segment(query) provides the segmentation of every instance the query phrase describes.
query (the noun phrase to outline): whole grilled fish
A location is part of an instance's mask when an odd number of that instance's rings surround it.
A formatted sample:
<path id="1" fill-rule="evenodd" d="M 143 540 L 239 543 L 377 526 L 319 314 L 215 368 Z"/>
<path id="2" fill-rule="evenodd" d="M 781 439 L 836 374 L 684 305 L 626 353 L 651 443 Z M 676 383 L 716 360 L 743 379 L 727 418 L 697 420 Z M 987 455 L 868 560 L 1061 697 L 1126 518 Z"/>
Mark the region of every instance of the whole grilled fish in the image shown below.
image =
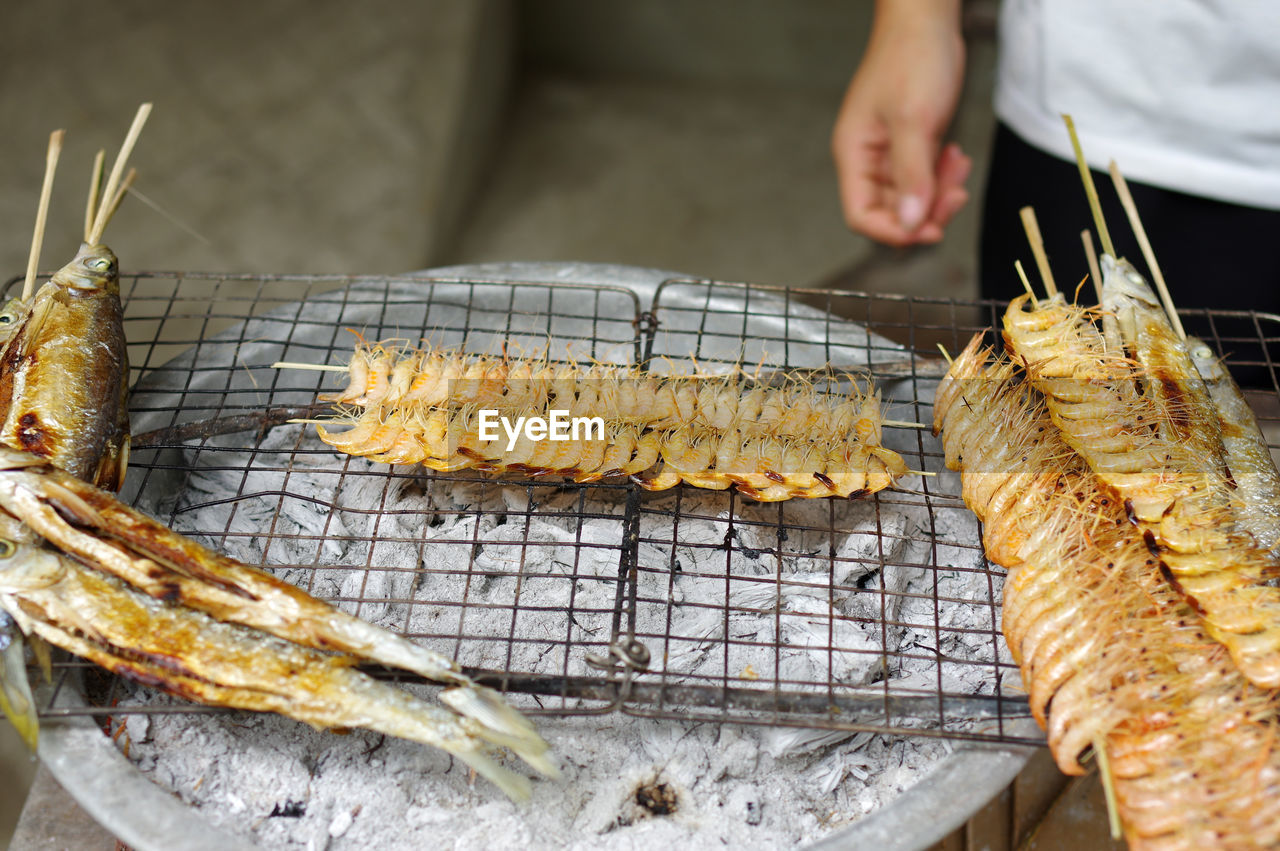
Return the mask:
<path id="1" fill-rule="evenodd" d="M 127 401 L 128 366 L 116 258 L 107 246 L 83 244 L 74 258 L 37 291 L 24 317 L 19 310 L 14 332 L 0 350 L 0 410 L 6 412 L 0 430 L 0 444 L 38 455 L 79 478 L 111 490 L 119 489 L 127 463 L 129 436 Z"/>

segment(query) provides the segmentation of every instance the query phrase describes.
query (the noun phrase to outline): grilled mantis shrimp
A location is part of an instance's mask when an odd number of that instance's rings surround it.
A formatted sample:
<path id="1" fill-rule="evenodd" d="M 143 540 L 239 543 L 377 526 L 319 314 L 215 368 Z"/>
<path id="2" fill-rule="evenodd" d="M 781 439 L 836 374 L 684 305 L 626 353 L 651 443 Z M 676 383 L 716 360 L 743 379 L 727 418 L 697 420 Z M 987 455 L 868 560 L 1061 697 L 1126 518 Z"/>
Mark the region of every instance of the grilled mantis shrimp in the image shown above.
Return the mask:
<path id="1" fill-rule="evenodd" d="M 558 773 L 544 740 L 499 694 L 467 677 L 452 660 L 342 612 L 269 574 L 217 554 L 126 506 L 97 485 L 118 487 L 128 457 L 127 375 L 116 258 L 101 241 L 102 231 L 129 181 L 116 185 L 125 156 L 122 152 L 99 206 L 92 189 L 84 246 L 33 298 L 26 294 L 5 306 L 0 324 L 0 408 L 5 417 L 0 433 L 0 706 L 33 745 L 36 733 L 34 702 L 25 676 L 21 638 L 33 637 L 83 657 L 126 678 L 205 704 L 280 713 L 323 728 L 361 727 L 439 747 L 461 759 L 516 800 L 529 798 L 529 780 L 499 765 L 491 754 L 505 747 L 547 777 Z M 357 671 L 352 665 L 363 660 L 407 670 L 445 686 L 442 709 Z M 134 140 L 146 113 L 144 108 L 129 135 Z"/>

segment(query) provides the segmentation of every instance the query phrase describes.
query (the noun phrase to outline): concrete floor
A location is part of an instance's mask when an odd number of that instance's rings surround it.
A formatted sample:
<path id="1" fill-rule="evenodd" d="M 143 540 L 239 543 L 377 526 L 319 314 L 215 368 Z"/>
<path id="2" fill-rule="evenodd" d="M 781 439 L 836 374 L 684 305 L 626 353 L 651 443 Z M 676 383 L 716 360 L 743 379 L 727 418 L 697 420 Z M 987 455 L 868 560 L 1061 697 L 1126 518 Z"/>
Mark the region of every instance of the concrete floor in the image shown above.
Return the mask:
<path id="1" fill-rule="evenodd" d="M 648 1 L 603 9 L 591 0 L 370 3 L 304 0 L 155 5 L 136 0 L 94 6 L 57 0 L 7 9 L 9 43 L 0 60 L 0 111 L 7 123 L 0 166 L 0 209 L 11 235 L 0 243 L 0 268 L 15 275 L 23 269 L 49 130 L 69 129 L 42 266 L 55 267 L 71 256 L 77 241 L 89 160 L 99 146 L 114 152 L 139 101 L 153 100 L 157 108 L 135 154 L 140 190 L 165 212 L 129 200 L 107 234 L 125 269 L 337 273 L 394 272 L 453 263 L 510 260 L 595 260 L 665 268 L 689 274 L 770 283 L 971 297 L 974 286 L 975 204 L 958 217 L 944 245 L 910 253 L 879 248 L 843 229 L 827 141 L 840 96 L 866 37 L 868 9 L 839 0 Z M 978 160 L 972 187 L 980 186 L 990 122 L 992 49 L 982 4 L 970 4 L 975 29 L 965 104 L 953 133 Z M 33 768 L 6 724 L 0 729 L 0 844 L 6 840 Z"/>

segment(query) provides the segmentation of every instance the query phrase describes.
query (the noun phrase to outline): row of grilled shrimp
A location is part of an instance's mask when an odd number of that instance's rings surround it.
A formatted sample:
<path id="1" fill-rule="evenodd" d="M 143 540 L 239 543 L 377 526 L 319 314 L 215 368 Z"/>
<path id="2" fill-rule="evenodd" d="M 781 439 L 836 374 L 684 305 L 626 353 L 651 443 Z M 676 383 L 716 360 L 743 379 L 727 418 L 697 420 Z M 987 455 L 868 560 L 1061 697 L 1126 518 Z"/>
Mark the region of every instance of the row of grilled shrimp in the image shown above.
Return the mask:
<path id="1" fill-rule="evenodd" d="M 1090 313 L 1056 298 L 1033 306 L 1028 295 L 1013 301 L 1005 317 L 1005 344 L 1025 364 L 1032 384 L 1044 395 L 1050 416 L 1065 440 L 1122 504 L 1175 586 L 1203 617 L 1207 631 L 1228 648 L 1237 665 L 1251 681 L 1263 688 L 1280 688 L 1280 589 L 1269 582 L 1280 574 L 1280 562 L 1266 543 L 1274 544 L 1275 472 L 1255 426 L 1252 439 L 1237 438 L 1232 458 L 1228 458 L 1223 431 L 1244 432 L 1242 424 L 1220 416 L 1212 394 L 1197 368 L 1190 352 L 1203 345 L 1177 339 L 1150 289 L 1129 264 L 1105 258 L 1103 315 L 1118 324 L 1124 346 L 1119 351 L 1090 320 Z M 1220 399 L 1239 395 L 1229 377 L 1221 377 L 1215 391 Z M 1238 481 L 1232 473 L 1231 462 L 1245 473 Z"/>
<path id="2" fill-rule="evenodd" d="M 211 551 L 126 506 L 84 479 L 117 486 L 127 460 L 127 369 L 116 260 L 100 239 L 107 216 L 100 215 L 78 254 L 30 299 L 11 302 L 5 313 L 12 321 L 0 333 L 0 397 L 6 417 L 0 448 L 0 609 L 18 628 L 0 662 L 0 704 L 34 745 L 36 720 L 18 643 L 23 635 L 63 648 L 128 678 L 206 704 L 280 713 L 322 728 L 361 727 L 439 747 L 463 760 L 515 799 L 530 797 L 530 782 L 492 759 L 496 749 L 509 749 L 546 776 L 558 774 L 544 741 L 529 723 L 494 692 L 475 683 L 452 660 L 342 612 L 267 573 Z M 448 686 L 440 695 L 448 710 L 374 679 L 352 666 L 361 660 L 407 670 Z"/>
<path id="3" fill-rule="evenodd" d="M 984 521 L 984 545 L 990 559 L 1010 569 L 1004 588 L 1003 631 L 1021 671 L 1033 714 L 1046 731 L 1050 747 L 1064 773 L 1083 773 L 1082 757 L 1090 748 L 1104 750 L 1119 813 L 1133 848 L 1272 847 L 1280 841 L 1280 754 L 1274 745 L 1278 692 L 1254 687 L 1207 630 L 1196 610 L 1167 581 L 1142 529 L 1134 526 L 1125 505 L 1065 441 L 1043 397 L 1007 359 L 995 358 L 977 336 L 953 364 L 936 397 L 935 428 L 942 433 L 948 467 L 961 470 L 965 503 Z"/>
<path id="4" fill-rule="evenodd" d="M 442 349 L 407 349 L 359 343 L 349 363 L 347 388 L 323 397 L 355 413 L 334 423 L 353 426 L 339 433 L 320 426 L 320 437 L 340 451 L 388 463 L 419 464 L 442 471 L 472 468 L 497 474 L 564 475 L 582 483 L 626 475 L 649 490 L 665 490 L 682 482 L 708 489 L 734 488 L 760 501 L 810 497 L 855 497 L 883 489 L 908 472 L 902 458 L 881 444 L 881 408 L 878 393 L 860 391 L 851 379 L 848 392 L 831 392 L 799 379 L 768 387 L 739 372 L 720 375 L 659 374 L 630 367 L 551 362 L 543 357 L 514 358 L 473 355 Z M 482 429 L 481 414 L 487 410 L 511 423 L 524 418 L 548 418 L 553 410 L 569 418 L 600 418 L 603 434 L 585 428 L 567 440 L 534 439 L 526 430 L 510 438 L 503 430 Z"/>

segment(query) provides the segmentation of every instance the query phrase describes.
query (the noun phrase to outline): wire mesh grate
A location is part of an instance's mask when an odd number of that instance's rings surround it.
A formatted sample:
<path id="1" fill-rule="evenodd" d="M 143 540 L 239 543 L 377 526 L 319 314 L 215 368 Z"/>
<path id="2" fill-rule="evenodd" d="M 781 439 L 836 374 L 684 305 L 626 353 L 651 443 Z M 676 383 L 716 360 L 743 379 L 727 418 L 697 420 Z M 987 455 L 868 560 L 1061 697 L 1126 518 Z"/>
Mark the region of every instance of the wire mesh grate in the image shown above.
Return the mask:
<path id="1" fill-rule="evenodd" d="M 1035 743 L 1018 674 L 998 631 L 1003 573 L 983 558 L 979 525 L 959 500 L 959 478 L 943 469 L 941 447 L 927 430 L 906 423 L 930 424 L 932 390 L 944 367 L 935 345 L 954 351 L 997 320 L 997 305 L 687 279 L 665 280 L 648 299 L 622 287 L 417 277 L 242 276 L 147 273 L 123 279 L 133 378 L 134 449 L 125 499 L 177 529 L 251 564 L 261 565 L 337 606 L 448 654 L 531 714 L 604 713 Z M 313 426 L 287 422 L 329 411 L 315 397 L 338 383 L 331 375 L 271 370 L 275 360 L 344 364 L 357 336 L 486 352 L 545 353 L 552 358 L 641 364 L 653 369 L 738 366 L 747 371 L 835 368 L 851 381 L 874 380 L 893 421 L 883 439 L 923 475 L 865 499 L 758 503 L 737 494 L 684 487 L 651 494 L 626 481 L 496 480 L 474 472 L 438 473 L 343 457 L 316 439 Z M 1274 446 L 1280 423 L 1275 361 L 1280 345 L 1280 317 L 1200 310 L 1183 318 L 1249 377 L 1249 395 Z M 58 662 L 59 687 L 74 683 L 85 693 L 85 707 L 43 706 L 44 714 L 108 713 L 127 685 L 72 659 Z M 140 712 L 211 711 L 159 696 Z"/>

